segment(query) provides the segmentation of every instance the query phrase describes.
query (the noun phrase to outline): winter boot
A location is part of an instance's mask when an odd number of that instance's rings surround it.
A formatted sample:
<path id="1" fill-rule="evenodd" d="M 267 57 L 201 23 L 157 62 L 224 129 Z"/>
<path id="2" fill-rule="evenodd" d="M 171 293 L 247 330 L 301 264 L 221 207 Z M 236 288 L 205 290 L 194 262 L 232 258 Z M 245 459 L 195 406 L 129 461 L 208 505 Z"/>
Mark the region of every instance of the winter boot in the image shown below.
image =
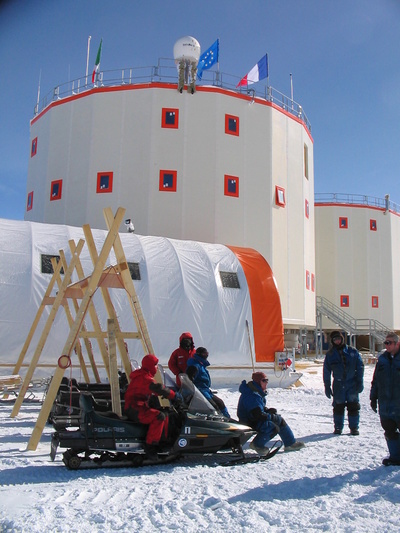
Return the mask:
<path id="1" fill-rule="evenodd" d="M 226 407 L 225 406 L 222 410 L 221 408 L 221 414 L 225 417 L 230 419 L 231 418 L 229 413 Z"/>
<path id="2" fill-rule="evenodd" d="M 359 415 L 349 415 L 348 417 L 348 421 L 351 435 L 359 435 Z"/>
<path id="3" fill-rule="evenodd" d="M 288 425 L 287 424 L 282 426 L 279 429 L 279 435 L 286 449 L 294 444 L 296 440 L 292 431 Z"/>
<path id="4" fill-rule="evenodd" d="M 344 425 L 344 415 L 335 414 L 333 415 L 334 425 L 334 434 L 338 434 L 338 435 L 342 434 L 343 429 Z"/>
<path id="5" fill-rule="evenodd" d="M 285 446 L 285 447 L 284 451 L 287 452 L 296 451 L 301 449 L 305 446 L 304 442 L 300 441 L 296 441 L 290 446 Z"/>
<path id="6" fill-rule="evenodd" d="M 264 446 L 257 446 L 257 444 L 253 440 L 249 445 L 250 448 L 255 451 L 261 456 L 264 456 L 268 454 L 269 452 L 269 448 Z"/>
<path id="7" fill-rule="evenodd" d="M 154 445 L 147 444 L 147 442 L 144 446 L 144 450 L 146 455 L 146 459 L 148 459 L 150 461 L 156 461 L 158 460 L 158 456 L 157 452 L 158 450 L 158 446 L 153 444 Z"/>
<path id="8" fill-rule="evenodd" d="M 386 466 L 394 465 L 399 466 L 400 466 L 400 440 L 398 437 L 397 439 L 387 440 L 387 444 L 389 452 L 389 458 L 387 458 L 383 459 L 382 464 Z"/>

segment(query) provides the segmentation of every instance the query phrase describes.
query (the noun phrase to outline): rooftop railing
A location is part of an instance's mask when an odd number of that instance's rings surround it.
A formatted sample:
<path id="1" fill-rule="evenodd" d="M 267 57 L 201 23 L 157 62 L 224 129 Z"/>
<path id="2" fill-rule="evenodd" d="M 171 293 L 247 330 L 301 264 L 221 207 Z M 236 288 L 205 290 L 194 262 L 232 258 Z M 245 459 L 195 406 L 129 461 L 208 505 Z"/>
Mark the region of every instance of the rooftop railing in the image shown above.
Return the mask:
<path id="1" fill-rule="evenodd" d="M 359 194 L 331 193 L 315 193 L 314 198 L 314 204 L 331 203 L 340 204 L 363 205 L 382 208 L 387 211 L 391 211 L 396 213 L 400 213 L 400 205 L 390 201 L 389 194 L 382 198 L 373 197 Z"/>
<path id="2" fill-rule="evenodd" d="M 56 86 L 43 97 L 36 105 L 34 111 L 34 116 L 37 115 L 53 102 L 73 95 L 91 91 L 98 87 L 107 87 L 159 82 L 175 84 L 178 82 L 177 68 L 173 59 L 160 58 L 156 66 L 135 67 L 116 70 L 102 71 L 96 74 L 96 78 L 93 84 L 91 75 L 78 78 Z M 258 85 L 236 87 L 241 78 L 218 71 L 203 71 L 202 81 L 196 80 L 196 86 L 212 86 L 219 87 L 255 98 L 261 98 L 274 104 L 302 121 L 311 133 L 311 125 L 301 105 L 267 84 L 263 86 Z"/>

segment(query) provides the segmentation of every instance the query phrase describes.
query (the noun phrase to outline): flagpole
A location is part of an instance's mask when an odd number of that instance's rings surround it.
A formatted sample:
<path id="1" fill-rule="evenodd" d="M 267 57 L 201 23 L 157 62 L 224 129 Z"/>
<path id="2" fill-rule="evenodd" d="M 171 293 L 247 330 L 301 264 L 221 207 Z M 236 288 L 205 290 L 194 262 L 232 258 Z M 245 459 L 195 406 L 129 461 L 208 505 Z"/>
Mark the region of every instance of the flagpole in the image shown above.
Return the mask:
<path id="1" fill-rule="evenodd" d="M 91 36 L 88 37 L 87 52 L 86 70 L 85 85 L 87 86 L 88 71 L 89 61 L 90 44 Z"/>
<path id="2" fill-rule="evenodd" d="M 39 113 L 38 112 L 39 107 L 40 93 L 41 75 L 41 68 L 40 70 L 39 79 L 38 88 L 37 99 L 37 103 L 35 109 L 35 114 Z"/>

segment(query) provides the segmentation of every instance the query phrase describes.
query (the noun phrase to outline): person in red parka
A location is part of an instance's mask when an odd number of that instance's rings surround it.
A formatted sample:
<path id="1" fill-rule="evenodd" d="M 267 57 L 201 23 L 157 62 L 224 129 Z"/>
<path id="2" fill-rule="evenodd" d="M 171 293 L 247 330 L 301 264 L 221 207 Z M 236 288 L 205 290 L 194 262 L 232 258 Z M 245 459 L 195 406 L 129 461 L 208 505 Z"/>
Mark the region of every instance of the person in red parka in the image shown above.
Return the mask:
<path id="1" fill-rule="evenodd" d="M 195 352 L 195 348 L 192 336 L 190 332 L 186 332 L 181 334 L 179 341 L 179 347 L 172 353 L 168 362 L 168 367 L 176 377 L 176 382 L 179 388 L 181 385 L 179 378 L 179 373 L 186 373 L 188 359 L 192 357 Z"/>
<path id="2" fill-rule="evenodd" d="M 152 458 L 157 458 L 156 450 L 163 433 L 167 437 L 168 427 L 168 415 L 156 408 L 150 406 L 151 398 L 155 396 L 161 396 L 170 400 L 174 400 L 176 395 L 174 391 L 164 387 L 161 383 L 157 383 L 154 378 L 158 367 L 158 358 L 152 354 L 148 354 L 143 358 L 141 368 L 134 370 L 130 375 L 130 382 L 125 394 L 125 398 L 124 410 L 129 419 L 135 422 L 149 425 L 146 437 L 145 453 Z"/>

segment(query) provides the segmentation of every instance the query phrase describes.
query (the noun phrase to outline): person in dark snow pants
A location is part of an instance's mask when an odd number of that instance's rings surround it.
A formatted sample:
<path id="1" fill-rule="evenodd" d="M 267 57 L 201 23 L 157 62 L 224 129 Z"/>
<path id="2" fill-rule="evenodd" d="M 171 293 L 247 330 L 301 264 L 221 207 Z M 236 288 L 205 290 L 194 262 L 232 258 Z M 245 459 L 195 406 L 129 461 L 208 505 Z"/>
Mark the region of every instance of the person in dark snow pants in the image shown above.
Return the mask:
<path id="1" fill-rule="evenodd" d="M 375 368 L 371 385 L 370 397 L 371 407 L 376 413 L 379 407 L 380 422 L 383 429 L 390 457 L 383 459 L 382 463 L 386 466 L 391 465 L 396 465 L 400 466 L 400 364 L 400 344 L 398 334 L 391 332 L 386 335 L 384 343 L 386 349 L 379 357 Z"/>
<path id="2" fill-rule="evenodd" d="M 360 353 L 355 349 L 345 344 L 343 336 L 339 331 L 333 331 L 330 336 L 332 346 L 327 352 L 325 358 L 323 368 L 323 379 L 327 398 L 334 398 L 332 403 L 333 409 L 334 433 L 339 435 L 343 432 L 345 413 L 345 409 L 347 406 L 348 422 L 351 435 L 359 435 L 359 428 L 360 410 L 359 395 L 363 390 L 364 365 Z M 333 382 L 331 387 L 331 378 L 333 375 Z"/>
<path id="3" fill-rule="evenodd" d="M 249 446 L 260 455 L 268 455 L 269 449 L 266 445 L 270 440 L 278 434 L 282 440 L 285 447 L 285 451 L 295 451 L 304 447 L 304 443 L 296 440 L 291 429 L 282 416 L 278 414 L 276 408 L 266 408 L 267 387 L 268 381 L 266 374 L 262 372 L 256 372 L 252 374 L 252 380 L 247 383 L 244 379 L 239 388 L 241 395 L 238 403 L 237 414 L 240 423 L 249 426 L 258 433 Z"/>

